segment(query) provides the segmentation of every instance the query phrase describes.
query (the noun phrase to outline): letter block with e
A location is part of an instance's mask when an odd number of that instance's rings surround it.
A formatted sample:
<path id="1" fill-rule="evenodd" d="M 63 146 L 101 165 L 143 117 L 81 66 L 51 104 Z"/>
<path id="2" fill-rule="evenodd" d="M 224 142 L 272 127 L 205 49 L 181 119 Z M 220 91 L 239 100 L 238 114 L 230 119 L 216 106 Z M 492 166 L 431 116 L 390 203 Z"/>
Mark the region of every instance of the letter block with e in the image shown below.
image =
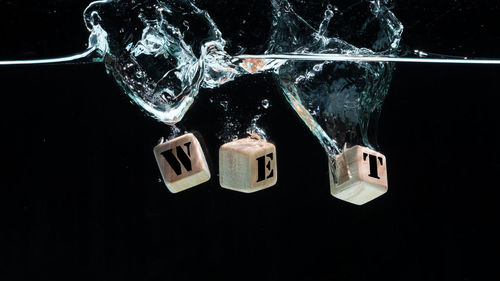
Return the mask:
<path id="1" fill-rule="evenodd" d="M 156 159 L 163 179 L 169 190 L 173 193 L 179 192 L 195 186 L 207 181 L 210 179 L 210 173 L 208 165 L 201 146 L 199 142 L 193 134 L 189 133 L 157 145 L 154 149 L 154 154 Z"/>
<path id="2" fill-rule="evenodd" d="M 219 162 L 220 184 L 223 188 L 249 193 L 261 190 L 275 185 L 277 181 L 276 148 L 272 143 L 266 141 L 249 138 L 245 138 L 232 141 L 221 146 L 219 152 Z"/>
<path id="3" fill-rule="evenodd" d="M 345 150 L 342 154 L 336 156 L 335 165 L 335 178 L 330 168 L 330 180 L 331 194 L 335 197 L 354 204 L 361 205 L 366 203 L 378 197 L 387 192 L 388 186 L 386 160 L 385 156 L 380 153 L 363 146 L 355 146 Z"/>

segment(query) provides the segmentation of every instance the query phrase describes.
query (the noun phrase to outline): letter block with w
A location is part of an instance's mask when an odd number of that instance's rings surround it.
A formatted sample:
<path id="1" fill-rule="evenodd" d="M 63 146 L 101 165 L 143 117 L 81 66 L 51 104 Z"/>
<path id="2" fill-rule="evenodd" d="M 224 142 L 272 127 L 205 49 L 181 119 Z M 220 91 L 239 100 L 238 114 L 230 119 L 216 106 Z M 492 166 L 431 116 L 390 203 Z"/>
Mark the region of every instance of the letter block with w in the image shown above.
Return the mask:
<path id="1" fill-rule="evenodd" d="M 210 179 L 210 173 L 208 165 L 201 146 L 199 142 L 193 134 L 189 133 L 160 144 L 154 148 L 154 154 L 161 172 L 163 180 L 168 188 L 173 194 L 195 186 L 207 181 Z"/>

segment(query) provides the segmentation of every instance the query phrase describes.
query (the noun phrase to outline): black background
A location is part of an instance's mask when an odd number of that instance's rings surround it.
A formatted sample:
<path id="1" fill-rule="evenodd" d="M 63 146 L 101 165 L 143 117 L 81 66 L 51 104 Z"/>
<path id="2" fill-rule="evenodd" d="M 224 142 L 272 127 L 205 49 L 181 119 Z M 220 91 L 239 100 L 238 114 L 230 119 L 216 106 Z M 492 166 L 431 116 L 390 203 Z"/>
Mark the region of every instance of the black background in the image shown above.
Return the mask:
<path id="1" fill-rule="evenodd" d="M 74 65 L 0 67 L 1 176 L 0 201 L 3 211 L 1 217 L 0 267 L 2 280 L 242 280 L 481 280 L 498 278 L 498 176 L 500 172 L 498 92 L 500 66 L 398 64 L 380 122 L 379 143 L 388 160 L 389 172 L 389 193 L 363 206 L 355 206 L 333 198 L 329 192 L 326 156 L 321 146 L 280 94 L 271 76 L 259 75 L 240 79 L 211 92 L 203 90 L 181 124 L 184 129 L 197 131 L 204 137 L 212 163 L 216 165 L 218 148 L 222 143 L 216 136 L 223 128 L 220 106 L 209 101 L 212 95 L 226 95 L 235 107 L 256 108 L 264 97 L 272 104 L 261 121 L 278 150 L 279 180 L 275 187 L 253 194 L 243 194 L 219 188 L 216 168 L 209 183 L 172 195 L 159 180 L 160 175 L 151 150 L 159 138 L 170 133 L 169 128 L 147 116 L 122 93 L 100 64 Z M 497 4 L 469 1 L 406 1 L 397 1 L 395 12 L 405 26 L 404 43 L 412 48 L 454 55 L 500 57 L 500 27 L 497 23 L 500 10 Z M 0 59 L 51 57 L 83 50 L 87 35 L 80 17 L 87 1 L 0 1 Z"/>

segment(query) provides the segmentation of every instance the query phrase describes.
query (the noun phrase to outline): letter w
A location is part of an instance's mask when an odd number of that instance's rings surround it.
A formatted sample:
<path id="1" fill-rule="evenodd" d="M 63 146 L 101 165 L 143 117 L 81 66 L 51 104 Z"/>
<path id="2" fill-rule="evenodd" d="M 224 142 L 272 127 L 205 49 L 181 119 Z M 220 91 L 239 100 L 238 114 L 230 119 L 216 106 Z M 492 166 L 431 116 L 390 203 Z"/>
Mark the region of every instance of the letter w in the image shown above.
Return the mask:
<path id="1" fill-rule="evenodd" d="M 168 150 L 161 153 L 177 175 L 181 175 L 182 171 L 181 168 L 181 164 L 185 167 L 187 171 L 191 171 L 192 167 L 190 157 L 190 146 L 191 142 L 189 142 L 184 144 L 185 147 L 186 145 L 187 151 L 187 156 L 181 146 L 177 146 L 176 148 L 176 152 L 177 158 L 175 157 L 173 153 L 173 149 Z"/>

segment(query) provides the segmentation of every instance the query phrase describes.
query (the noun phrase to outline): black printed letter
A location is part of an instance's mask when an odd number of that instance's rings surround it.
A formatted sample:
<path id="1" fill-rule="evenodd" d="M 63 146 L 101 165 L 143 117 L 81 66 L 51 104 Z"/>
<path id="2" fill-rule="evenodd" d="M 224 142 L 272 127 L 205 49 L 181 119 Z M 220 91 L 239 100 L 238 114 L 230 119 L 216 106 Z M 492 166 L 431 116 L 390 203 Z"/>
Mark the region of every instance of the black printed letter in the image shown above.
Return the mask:
<path id="1" fill-rule="evenodd" d="M 181 164 L 185 167 L 187 171 L 191 171 L 192 167 L 190 157 L 190 146 L 191 142 L 187 143 L 183 145 L 186 146 L 187 150 L 187 156 L 181 146 L 177 146 L 176 148 L 176 152 L 177 158 L 175 157 L 173 153 L 173 149 L 168 150 L 161 153 L 165 158 L 172 168 L 177 175 L 180 175 L 182 172 L 181 168 Z"/>
<path id="2" fill-rule="evenodd" d="M 377 157 L 374 155 L 363 153 L 363 161 L 366 161 L 366 159 L 369 155 L 370 174 L 368 176 L 379 179 L 381 178 L 378 176 L 378 172 Z M 380 160 L 380 165 L 383 166 L 383 159 L 382 157 L 378 157 L 379 162 Z"/>
<path id="3" fill-rule="evenodd" d="M 257 158 L 258 166 L 258 177 L 257 182 L 259 182 L 269 178 L 273 177 L 275 171 L 271 169 L 271 162 L 273 159 L 273 153 L 271 153 L 264 156 Z M 270 171 L 268 175 L 266 177 L 266 169 Z M 266 157 L 270 159 L 266 165 Z"/>

